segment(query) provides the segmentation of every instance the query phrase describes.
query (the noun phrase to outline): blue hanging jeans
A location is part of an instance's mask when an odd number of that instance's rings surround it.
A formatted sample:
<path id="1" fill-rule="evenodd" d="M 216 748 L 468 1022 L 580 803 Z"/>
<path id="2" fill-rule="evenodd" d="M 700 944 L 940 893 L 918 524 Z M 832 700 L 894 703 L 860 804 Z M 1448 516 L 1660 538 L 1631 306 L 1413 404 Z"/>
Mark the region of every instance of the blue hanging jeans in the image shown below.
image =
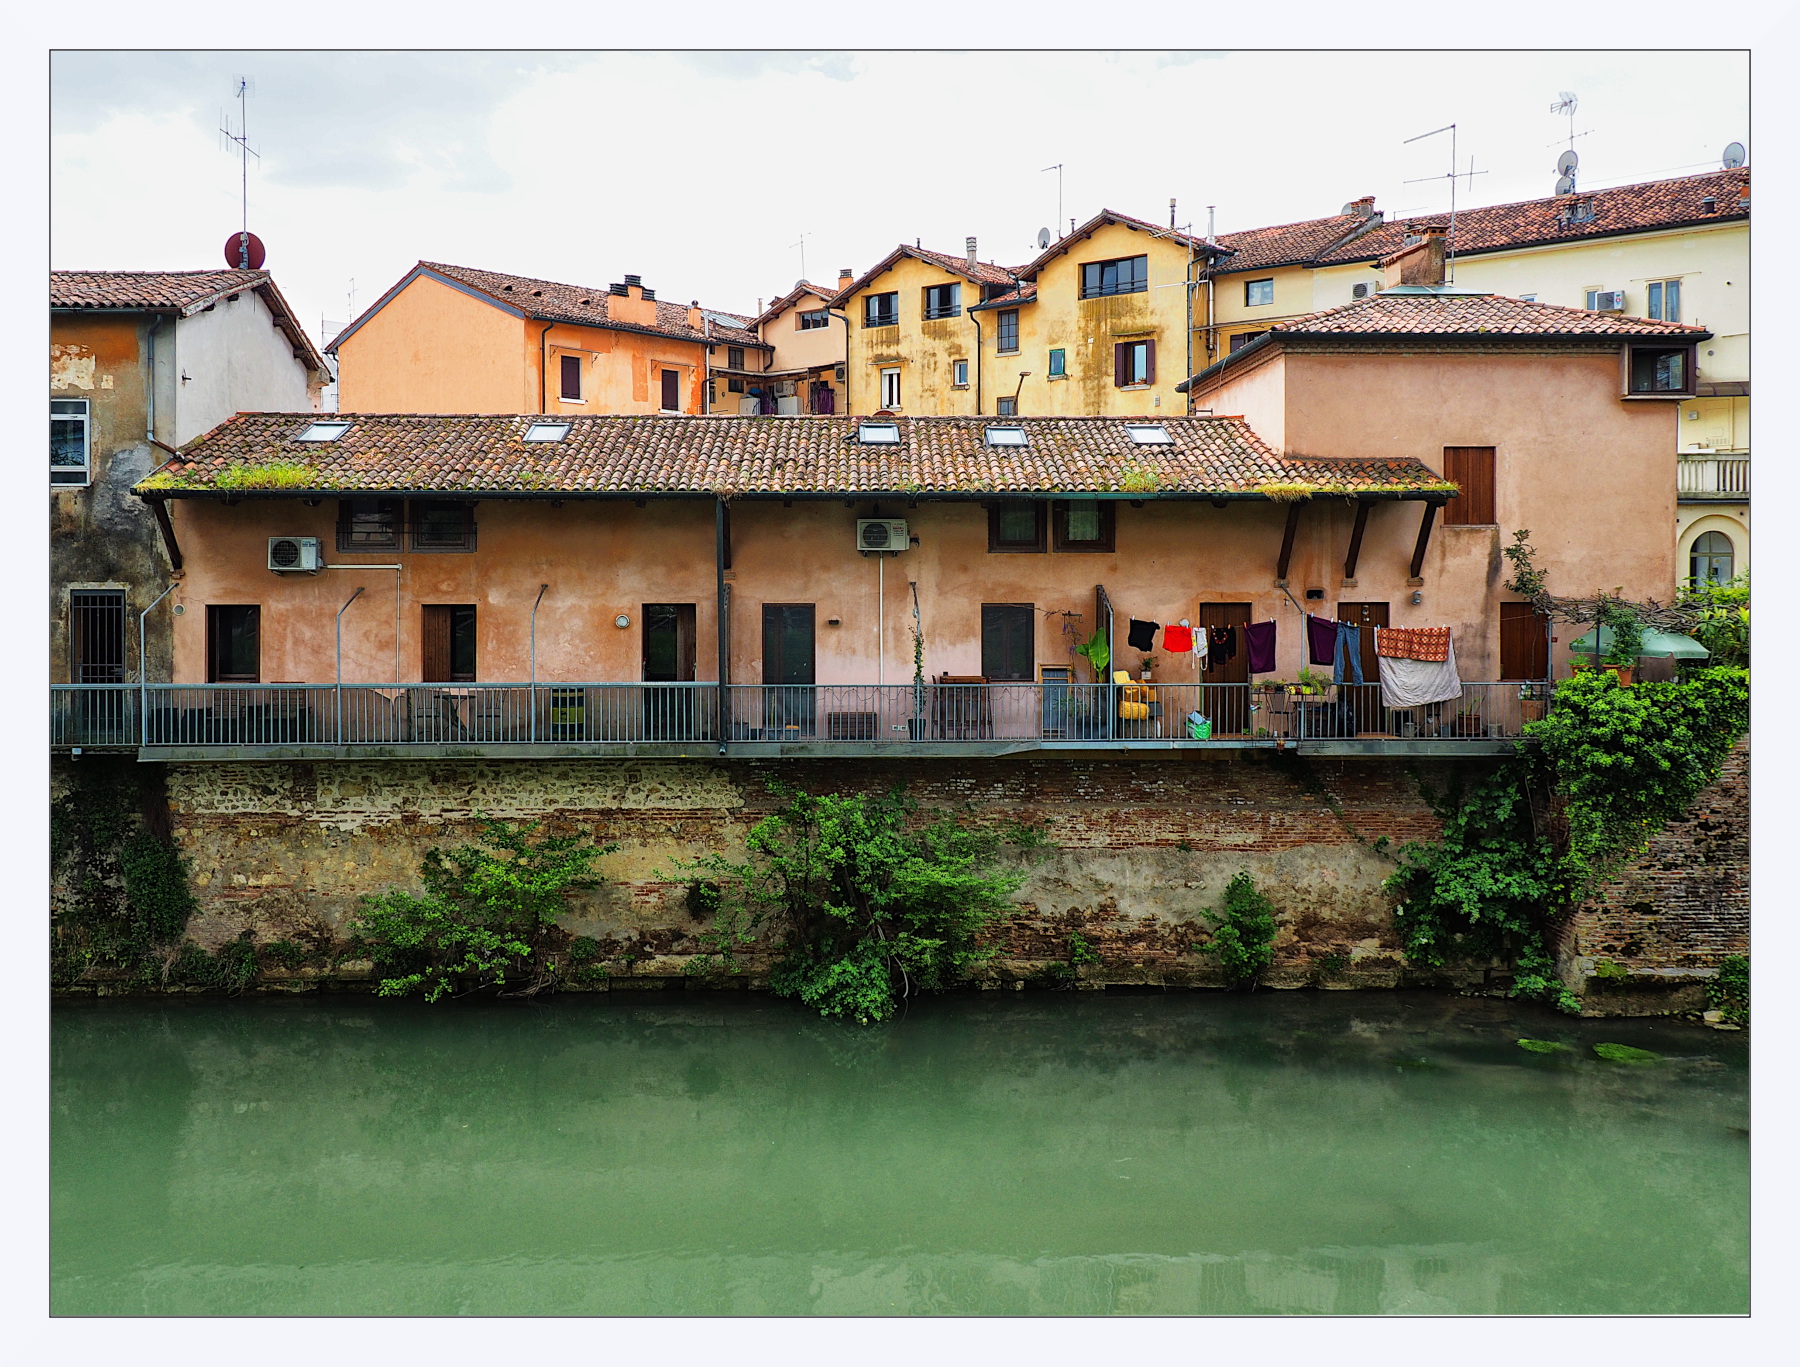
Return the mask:
<path id="1" fill-rule="evenodd" d="M 1346 682 L 1346 674 L 1352 675 L 1349 681 L 1359 685 L 1365 682 L 1361 658 L 1360 641 L 1360 627 L 1339 621 L 1335 649 L 1333 682 L 1340 684 Z"/>

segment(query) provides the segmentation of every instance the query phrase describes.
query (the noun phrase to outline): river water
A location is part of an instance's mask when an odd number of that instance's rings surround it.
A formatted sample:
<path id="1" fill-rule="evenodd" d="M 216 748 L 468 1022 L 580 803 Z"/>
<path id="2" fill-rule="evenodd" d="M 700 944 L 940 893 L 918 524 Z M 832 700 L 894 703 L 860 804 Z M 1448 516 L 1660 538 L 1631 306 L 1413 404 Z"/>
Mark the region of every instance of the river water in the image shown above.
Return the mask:
<path id="1" fill-rule="evenodd" d="M 1344 1314 L 1743 1312 L 1748 1309 L 1748 1038 L 1669 1021 L 1577 1022 L 1529 1005 L 1419 993 L 984 994 L 928 1000 L 895 1025 L 869 1030 L 821 1022 L 793 1004 L 735 994 L 616 992 L 592 998 L 429 1007 L 349 998 L 68 1004 L 53 1011 L 52 1310 L 60 1315 L 369 1314 Z M 1590 1051 L 1603 1040 L 1659 1051 L 1658 1065 L 1610 1064 Z M 1519 1036 L 1567 1042 L 1568 1052 L 1538 1056 L 1516 1047 Z"/>

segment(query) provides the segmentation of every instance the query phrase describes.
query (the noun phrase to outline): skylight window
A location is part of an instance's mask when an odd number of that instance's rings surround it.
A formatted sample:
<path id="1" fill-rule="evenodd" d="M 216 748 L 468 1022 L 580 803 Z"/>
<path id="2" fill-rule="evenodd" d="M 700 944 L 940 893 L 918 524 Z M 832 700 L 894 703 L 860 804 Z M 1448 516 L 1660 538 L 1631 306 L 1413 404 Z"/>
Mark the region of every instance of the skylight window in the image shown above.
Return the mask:
<path id="1" fill-rule="evenodd" d="M 900 444 L 900 435 L 898 425 L 894 423 L 870 423 L 866 422 L 859 425 L 857 431 L 858 441 L 862 444 Z"/>
<path id="2" fill-rule="evenodd" d="M 1021 427 L 988 426 L 986 430 L 986 443 L 992 447 L 1010 446 L 1023 448 L 1027 443 L 1025 430 Z"/>
<path id="3" fill-rule="evenodd" d="M 1132 443 L 1140 445 L 1173 445 L 1171 436 L 1165 426 L 1158 424 L 1126 425 L 1126 431 Z"/>
<path id="4" fill-rule="evenodd" d="M 532 423 L 525 432 L 524 441 L 531 443 L 545 443 L 562 441 L 568 434 L 571 427 L 570 423 L 548 422 Z"/>
<path id="5" fill-rule="evenodd" d="M 311 423 L 296 436 L 296 440 L 308 442 L 328 442 L 337 440 L 353 425 L 347 421 L 316 421 Z"/>

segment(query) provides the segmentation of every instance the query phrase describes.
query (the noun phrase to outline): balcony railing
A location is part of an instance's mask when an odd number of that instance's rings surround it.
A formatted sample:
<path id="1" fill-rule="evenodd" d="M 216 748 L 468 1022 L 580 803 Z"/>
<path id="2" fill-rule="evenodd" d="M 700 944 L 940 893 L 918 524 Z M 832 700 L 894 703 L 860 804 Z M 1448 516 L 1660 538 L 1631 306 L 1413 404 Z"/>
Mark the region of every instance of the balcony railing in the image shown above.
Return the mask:
<path id="1" fill-rule="evenodd" d="M 1678 494 L 1723 497 L 1747 497 L 1750 491 L 1750 461 L 1748 456 L 1694 458 L 1684 455 L 1678 461 Z"/>
<path id="2" fill-rule="evenodd" d="M 1197 746 L 1350 741 L 1509 741 L 1521 737 L 1523 724 L 1544 715 L 1548 684 L 1465 682 L 1460 699 L 1398 710 L 1382 705 L 1379 685 L 1341 685 L 1307 697 L 1240 684 L 1071 684 L 717 685 L 710 683 L 63 685 L 52 686 L 52 744 L 55 748 L 220 750 L 326 747 L 392 754 L 473 747 L 608 747 L 662 743 L 890 747 L 923 744 L 969 750 L 1127 744 Z"/>

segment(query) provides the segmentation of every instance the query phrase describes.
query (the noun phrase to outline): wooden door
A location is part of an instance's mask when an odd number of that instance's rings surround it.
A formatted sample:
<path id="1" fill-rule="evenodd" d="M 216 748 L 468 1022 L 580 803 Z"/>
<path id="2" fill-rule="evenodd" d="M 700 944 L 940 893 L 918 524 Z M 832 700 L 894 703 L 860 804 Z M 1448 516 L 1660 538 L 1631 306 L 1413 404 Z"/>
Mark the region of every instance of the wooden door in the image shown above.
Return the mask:
<path id="1" fill-rule="evenodd" d="M 809 604 L 764 604 L 763 609 L 763 670 L 765 727 L 782 732 L 796 731 L 809 736 L 815 731 L 815 605 Z"/>
<path id="2" fill-rule="evenodd" d="M 1355 732 L 1385 732 L 1387 728 L 1380 697 L 1378 657 L 1375 646 L 1375 628 L 1390 626 L 1390 605 L 1386 602 L 1340 602 L 1337 606 L 1337 620 L 1358 627 L 1360 636 L 1360 661 L 1365 682 L 1361 687 L 1349 682 L 1341 686 L 1338 695 L 1340 703 L 1348 703 Z M 1351 729 L 1348 722 L 1340 730 Z"/>
<path id="3" fill-rule="evenodd" d="M 422 606 L 422 639 L 421 678 L 423 682 L 475 682 L 477 677 L 476 609 L 474 605 L 427 604 Z"/>
<path id="4" fill-rule="evenodd" d="M 1549 644 L 1547 619 L 1529 603 L 1501 603 L 1500 608 L 1500 678 L 1504 680 L 1546 680 L 1549 676 Z"/>
<path id="5" fill-rule="evenodd" d="M 1236 632 L 1236 651 L 1230 660 L 1216 660 L 1209 649 L 1208 668 L 1202 672 L 1199 710 L 1212 721 L 1213 734 L 1242 734 L 1252 729 L 1249 705 L 1247 652 L 1243 631 L 1250 618 L 1251 605 L 1247 602 L 1200 602 L 1196 619 L 1196 630 L 1228 626 Z"/>
<path id="6" fill-rule="evenodd" d="M 694 681 L 696 673 L 696 604 L 646 604 L 642 606 L 642 678 L 646 683 L 687 684 Z M 648 688 L 644 690 L 645 735 L 650 739 L 696 739 L 693 726 L 695 711 L 695 690 L 686 687 Z"/>
<path id="7" fill-rule="evenodd" d="M 1032 681 L 1035 676 L 1035 607 L 1031 604 L 982 604 L 982 675 L 991 682 L 1006 681 Z"/>

